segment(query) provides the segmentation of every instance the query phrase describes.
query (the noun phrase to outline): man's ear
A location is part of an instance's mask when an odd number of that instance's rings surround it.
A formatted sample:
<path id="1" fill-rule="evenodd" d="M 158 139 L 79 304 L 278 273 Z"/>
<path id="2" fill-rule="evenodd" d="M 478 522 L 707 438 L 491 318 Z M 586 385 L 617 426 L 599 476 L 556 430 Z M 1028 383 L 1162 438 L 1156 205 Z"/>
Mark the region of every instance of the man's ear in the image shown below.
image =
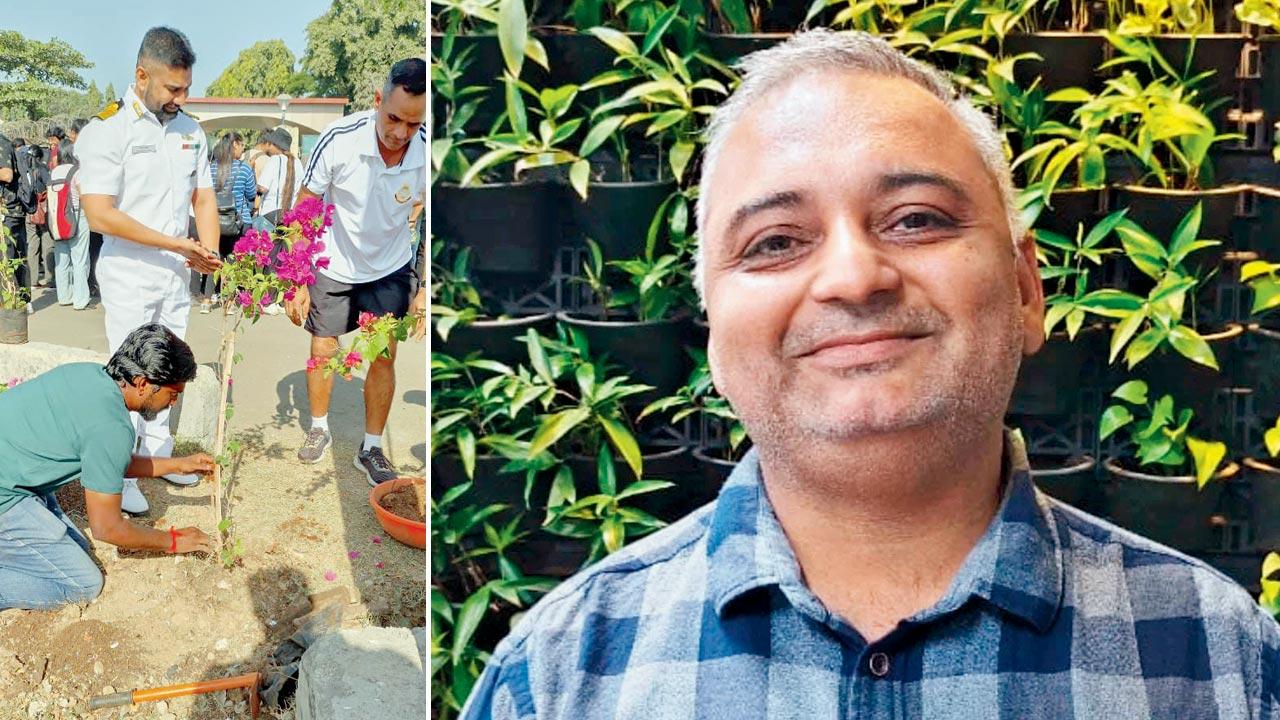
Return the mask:
<path id="1" fill-rule="evenodd" d="M 1015 271 L 1017 278 L 1024 335 L 1023 355 L 1032 355 L 1042 347 L 1045 341 L 1044 328 L 1045 305 L 1043 287 L 1039 269 L 1034 234 L 1029 229 L 1017 244 L 1015 255 Z"/>
<path id="2" fill-rule="evenodd" d="M 375 90 L 373 107 L 376 109 L 380 109 L 383 99 L 381 89 Z"/>

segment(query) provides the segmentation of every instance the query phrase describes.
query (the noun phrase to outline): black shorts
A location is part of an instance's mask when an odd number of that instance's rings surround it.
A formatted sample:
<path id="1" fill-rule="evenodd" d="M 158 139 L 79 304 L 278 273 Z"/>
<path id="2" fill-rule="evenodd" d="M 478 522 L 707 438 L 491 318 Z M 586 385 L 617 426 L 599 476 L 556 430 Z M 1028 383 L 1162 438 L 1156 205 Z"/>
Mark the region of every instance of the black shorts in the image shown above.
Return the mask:
<path id="1" fill-rule="evenodd" d="M 411 263 L 377 280 L 351 285 L 334 280 L 320 273 L 316 273 L 316 282 L 309 288 L 310 310 L 303 327 L 312 335 L 318 337 L 338 337 L 356 329 L 360 312 L 369 312 L 377 316 L 390 313 L 398 318 L 407 314 L 412 299 L 418 288 L 418 280 Z"/>

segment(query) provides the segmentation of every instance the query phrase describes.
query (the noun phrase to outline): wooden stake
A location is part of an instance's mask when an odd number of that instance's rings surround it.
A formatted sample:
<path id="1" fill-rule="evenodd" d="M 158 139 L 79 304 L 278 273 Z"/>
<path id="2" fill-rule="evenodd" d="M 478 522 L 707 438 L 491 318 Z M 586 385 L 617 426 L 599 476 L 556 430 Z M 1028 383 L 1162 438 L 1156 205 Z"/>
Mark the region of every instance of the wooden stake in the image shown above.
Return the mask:
<path id="1" fill-rule="evenodd" d="M 219 355 L 219 372 L 220 392 L 214 446 L 215 458 L 223 455 L 225 448 L 226 429 L 227 423 L 226 413 L 229 391 L 229 381 L 234 358 L 234 345 L 237 323 L 228 331 L 227 316 L 223 308 L 222 329 L 222 339 Z M 213 478 L 213 497 L 215 546 L 215 557 L 219 557 L 222 547 L 222 533 L 219 527 L 223 519 L 222 506 L 222 464 L 215 463 Z"/>

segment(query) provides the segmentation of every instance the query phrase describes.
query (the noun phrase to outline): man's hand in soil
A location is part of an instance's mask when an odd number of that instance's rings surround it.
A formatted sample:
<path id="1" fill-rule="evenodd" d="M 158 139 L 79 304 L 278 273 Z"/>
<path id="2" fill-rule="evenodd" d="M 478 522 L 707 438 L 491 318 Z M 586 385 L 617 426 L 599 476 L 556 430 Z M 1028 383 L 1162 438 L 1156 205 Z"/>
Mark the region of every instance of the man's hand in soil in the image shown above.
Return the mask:
<path id="1" fill-rule="evenodd" d="M 215 463 L 212 457 L 203 453 L 197 453 L 192 455 L 173 458 L 151 457 L 134 455 L 124 475 L 128 477 L 159 477 L 164 475 L 176 473 L 183 474 L 207 474 L 212 473 Z"/>
<path id="2" fill-rule="evenodd" d="M 108 543 L 124 549 L 144 550 L 168 554 L 172 546 L 174 553 L 211 552 L 210 538 L 198 528 L 188 527 L 176 530 L 176 541 L 167 528 L 161 529 L 147 527 L 136 524 L 122 517 L 119 494 L 98 492 L 85 489 L 84 494 L 89 526 L 95 540 Z"/>
<path id="3" fill-rule="evenodd" d="M 175 554 L 185 554 L 195 552 L 212 552 L 211 539 L 202 531 L 194 526 L 176 530 L 176 545 Z"/>
<path id="4" fill-rule="evenodd" d="M 301 326 L 309 313 L 310 305 L 309 289 L 305 286 L 299 286 L 296 290 L 295 296 L 293 300 L 286 300 L 285 307 L 286 314 L 295 325 Z"/>

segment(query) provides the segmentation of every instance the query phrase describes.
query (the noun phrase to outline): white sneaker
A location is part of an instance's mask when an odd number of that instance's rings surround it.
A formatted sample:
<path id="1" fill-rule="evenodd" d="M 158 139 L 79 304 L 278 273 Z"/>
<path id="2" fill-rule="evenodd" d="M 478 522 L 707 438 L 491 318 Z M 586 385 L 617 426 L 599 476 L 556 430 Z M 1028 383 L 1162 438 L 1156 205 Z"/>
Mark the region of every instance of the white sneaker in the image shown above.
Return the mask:
<path id="1" fill-rule="evenodd" d="M 122 492 L 121 503 L 121 509 L 126 512 L 137 515 L 147 513 L 149 509 L 149 504 L 139 489 L 137 479 L 125 478 Z"/>
<path id="2" fill-rule="evenodd" d="M 283 307 L 278 303 L 272 303 L 263 309 L 263 312 L 268 315 L 279 315 L 283 313 Z"/>
<path id="3" fill-rule="evenodd" d="M 165 480 L 175 485 L 184 486 L 191 486 L 199 483 L 201 476 L 194 474 L 189 474 L 171 473 L 160 476 Z"/>

